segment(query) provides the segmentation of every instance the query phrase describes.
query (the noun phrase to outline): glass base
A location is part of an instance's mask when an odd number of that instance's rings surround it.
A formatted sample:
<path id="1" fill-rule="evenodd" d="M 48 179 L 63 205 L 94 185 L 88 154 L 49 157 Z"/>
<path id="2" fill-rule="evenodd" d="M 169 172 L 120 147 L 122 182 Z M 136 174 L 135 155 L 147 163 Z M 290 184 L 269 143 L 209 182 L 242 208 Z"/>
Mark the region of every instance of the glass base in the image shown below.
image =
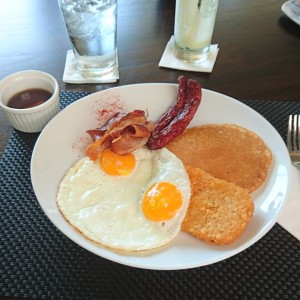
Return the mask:
<path id="1" fill-rule="evenodd" d="M 80 68 L 77 64 L 77 68 L 80 74 L 84 77 L 88 79 L 97 79 L 102 78 L 108 76 L 108 77 L 112 75 L 115 71 L 117 67 L 118 66 L 114 65 L 108 68 L 104 69 L 100 69 L 84 68 Z"/>
<path id="2" fill-rule="evenodd" d="M 182 61 L 187 63 L 194 64 L 200 63 L 206 60 L 208 57 L 210 46 L 210 45 L 207 46 L 198 50 L 196 50 L 184 49 L 180 47 L 175 43 L 174 44 L 174 54 L 176 58 Z"/>
<path id="3" fill-rule="evenodd" d="M 77 52 L 73 50 L 75 58 L 76 58 L 77 69 L 82 76 L 89 79 L 98 79 L 106 76 L 113 73 L 117 67 L 117 53 L 116 51 L 108 55 L 96 56 L 80 56 Z"/>

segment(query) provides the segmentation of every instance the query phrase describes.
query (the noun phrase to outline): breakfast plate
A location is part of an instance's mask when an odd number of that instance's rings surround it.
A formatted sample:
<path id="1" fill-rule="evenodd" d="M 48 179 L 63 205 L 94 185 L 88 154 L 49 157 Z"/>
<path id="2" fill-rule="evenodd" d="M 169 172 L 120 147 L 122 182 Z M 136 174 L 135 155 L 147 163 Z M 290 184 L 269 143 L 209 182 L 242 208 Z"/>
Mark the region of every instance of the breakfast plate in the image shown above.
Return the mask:
<path id="1" fill-rule="evenodd" d="M 225 123 L 237 124 L 255 132 L 263 139 L 272 152 L 273 160 L 266 182 L 259 189 L 252 194 L 255 204 L 255 211 L 248 227 L 241 237 L 232 244 L 224 246 L 216 246 L 207 244 L 187 234 L 182 232 L 170 243 L 159 251 L 153 253 L 141 255 L 137 254 L 122 254 L 111 251 L 88 240 L 72 227 L 62 216 L 56 205 L 56 197 L 59 185 L 67 170 L 78 160 L 84 156 L 86 146 L 92 141 L 86 131 L 100 126 L 114 113 L 118 111 L 130 111 L 134 109 L 141 109 L 147 111 L 149 115 L 148 120 L 155 120 L 176 100 L 177 84 L 150 83 L 117 87 L 89 95 L 73 103 L 64 109 L 51 120 L 41 133 L 34 147 L 31 162 L 31 179 L 35 194 L 43 210 L 56 227 L 64 234 L 80 246 L 99 256 L 115 262 L 134 267 L 161 270 L 169 270 L 184 269 L 203 266 L 221 261 L 243 251 L 264 236 L 274 225 L 287 197 L 291 179 L 291 167 L 289 156 L 285 145 L 279 134 L 268 121 L 255 111 L 242 103 L 228 96 L 213 91 L 202 89 L 202 101 L 196 114 L 189 126 L 216 123 L 220 124 Z"/>

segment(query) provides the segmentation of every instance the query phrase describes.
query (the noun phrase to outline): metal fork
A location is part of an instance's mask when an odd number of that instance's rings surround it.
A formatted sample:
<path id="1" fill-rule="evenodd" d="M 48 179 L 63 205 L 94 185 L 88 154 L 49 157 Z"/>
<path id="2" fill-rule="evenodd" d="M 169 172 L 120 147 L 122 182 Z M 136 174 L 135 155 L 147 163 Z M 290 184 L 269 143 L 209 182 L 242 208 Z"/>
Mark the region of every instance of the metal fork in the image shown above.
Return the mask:
<path id="1" fill-rule="evenodd" d="M 287 146 L 290 156 L 292 163 L 297 166 L 300 167 L 300 115 L 290 115 L 289 118 L 287 136 Z"/>

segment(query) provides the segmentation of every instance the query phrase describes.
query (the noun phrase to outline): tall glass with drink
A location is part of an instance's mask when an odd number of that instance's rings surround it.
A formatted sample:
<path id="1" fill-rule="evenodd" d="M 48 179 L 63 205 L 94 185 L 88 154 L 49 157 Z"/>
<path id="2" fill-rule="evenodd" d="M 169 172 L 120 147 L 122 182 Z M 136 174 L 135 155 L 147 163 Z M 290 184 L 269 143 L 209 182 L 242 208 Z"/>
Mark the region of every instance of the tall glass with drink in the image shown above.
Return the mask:
<path id="1" fill-rule="evenodd" d="M 111 72 L 116 68 L 117 56 L 116 40 L 117 28 L 117 0 L 58 0 L 72 46 L 74 55 L 77 63 L 77 68 L 82 75 L 87 78 L 98 78 Z"/>
<path id="2" fill-rule="evenodd" d="M 174 54 L 179 59 L 189 63 L 198 63 L 207 59 L 213 33 L 219 0 L 176 0 L 175 20 L 174 31 Z"/>

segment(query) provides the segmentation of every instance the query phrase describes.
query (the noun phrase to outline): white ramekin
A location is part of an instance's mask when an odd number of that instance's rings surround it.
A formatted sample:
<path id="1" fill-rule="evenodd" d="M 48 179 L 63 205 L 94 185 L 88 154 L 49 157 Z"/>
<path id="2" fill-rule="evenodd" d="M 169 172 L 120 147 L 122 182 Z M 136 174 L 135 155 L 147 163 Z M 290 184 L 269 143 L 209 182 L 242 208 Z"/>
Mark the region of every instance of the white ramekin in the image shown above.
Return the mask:
<path id="1" fill-rule="evenodd" d="M 42 71 L 30 70 L 22 71 L 12 74 L 0 81 L 0 106 L 11 125 L 16 129 L 20 131 L 29 133 L 40 132 L 49 121 L 60 111 L 59 88 L 57 80 L 51 75 Z M 7 104 L 10 98 L 14 95 L 22 91 L 34 88 L 38 88 L 45 89 L 52 93 L 51 98 L 42 104 L 31 108 L 21 109 L 17 109 L 8 107 Z"/>

